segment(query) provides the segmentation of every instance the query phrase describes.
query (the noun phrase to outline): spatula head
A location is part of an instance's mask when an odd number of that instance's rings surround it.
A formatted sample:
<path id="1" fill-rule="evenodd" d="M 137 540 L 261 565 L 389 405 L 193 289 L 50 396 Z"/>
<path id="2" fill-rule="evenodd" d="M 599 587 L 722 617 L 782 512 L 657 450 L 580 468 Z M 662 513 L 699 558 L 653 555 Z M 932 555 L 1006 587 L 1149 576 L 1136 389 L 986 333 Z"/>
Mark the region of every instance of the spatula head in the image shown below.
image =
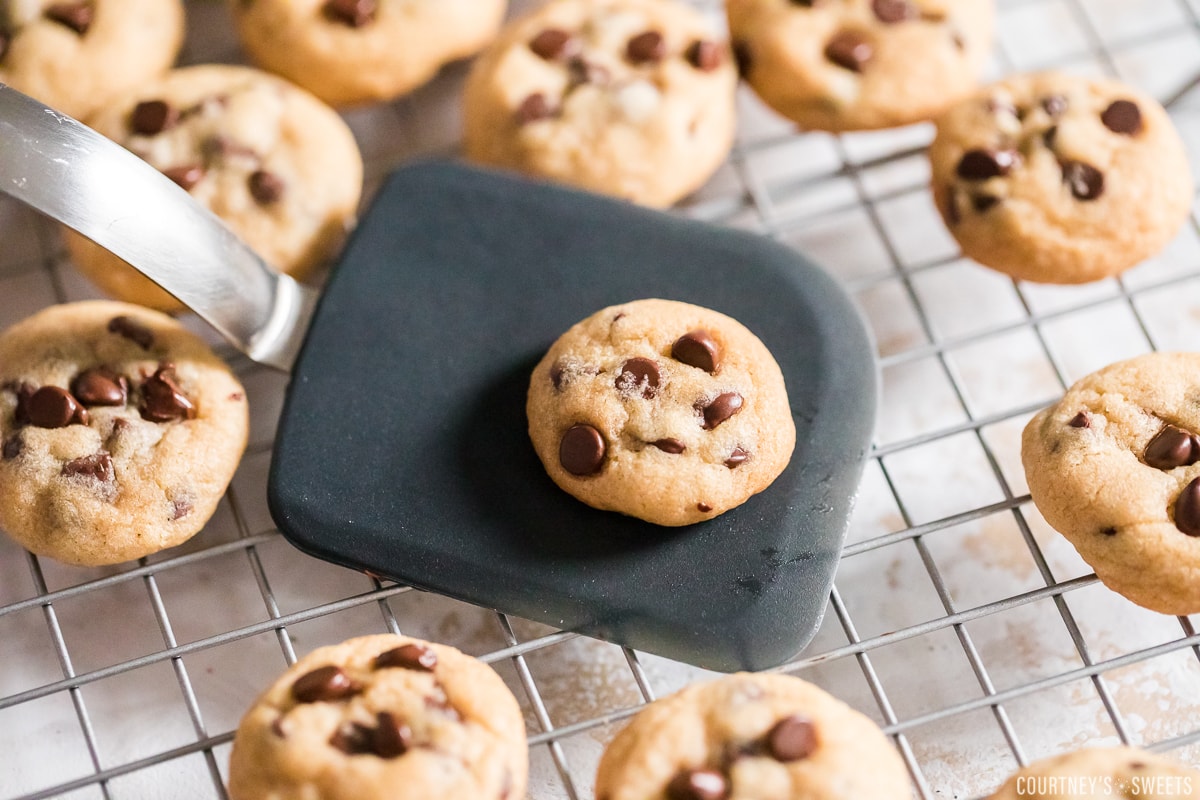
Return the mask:
<path id="1" fill-rule="evenodd" d="M 286 538 L 314 556 L 488 607 L 715 670 L 760 669 L 777 665 L 800 651 L 817 629 L 825 608 L 872 431 L 878 392 L 871 342 L 850 301 L 831 279 L 794 252 L 763 237 L 705 225 L 581 193 L 442 162 L 405 168 L 391 175 L 366 214 L 328 284 L 296 366 L 278 432 L 269 484 L 270 511 Z M 558 489 L 545 473 L 528 440 L 525 401 L 531 369 L 552 342 L 572 324 L 605 306 L 653 296 L 710 307 L 743 322 L 770 348 L 784 373 L 797 430 L 797 447 L 788 468 L 768 489 L 714 520 L 683 528 L 664 528 L 586 506 Z"/>

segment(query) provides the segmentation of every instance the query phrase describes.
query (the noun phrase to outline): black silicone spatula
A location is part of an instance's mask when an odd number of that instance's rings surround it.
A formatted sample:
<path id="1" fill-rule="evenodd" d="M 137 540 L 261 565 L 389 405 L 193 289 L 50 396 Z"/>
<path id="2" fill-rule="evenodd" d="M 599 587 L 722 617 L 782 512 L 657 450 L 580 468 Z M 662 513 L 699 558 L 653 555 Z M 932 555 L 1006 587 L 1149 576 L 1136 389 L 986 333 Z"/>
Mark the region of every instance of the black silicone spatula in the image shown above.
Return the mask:
<path id="1" fill-rule="evenodd" d="M 696 223 L 581 193 L 445 163 L 408 167 L 391 175 L 368 210 L 323 293 L 300 347 L 279 428 L 268 487 L 271 512 L 284 535 L 299 548 L 321 558 L 511 613 L 721 671 L 772 667 L 798 652 L 815 632 L 824 610 L 872 431 L 877 389 L 871 343 L 849 300 L 830 278 L 791 251 L 765 238 Z M 789 467 L 767 490 L 718 518 L 686 528 L 663 528 L 585 506 L 559 490 L 546 476 L 528 440 L 524 404 L 530 371 L 552 341 L 570 325 L 606 305 L 648 297 L 675 299 L 714 308 L 741 321 L 762 339 L 783 368 L 797 429 L 797 447 Z M 306 303 L 287 302 L 295 326 L 304 326 Z M 170 277 L 150 267 L 144 271 L 175 293 Z M 0 96 L 0 127 L 8 115 Z"/>

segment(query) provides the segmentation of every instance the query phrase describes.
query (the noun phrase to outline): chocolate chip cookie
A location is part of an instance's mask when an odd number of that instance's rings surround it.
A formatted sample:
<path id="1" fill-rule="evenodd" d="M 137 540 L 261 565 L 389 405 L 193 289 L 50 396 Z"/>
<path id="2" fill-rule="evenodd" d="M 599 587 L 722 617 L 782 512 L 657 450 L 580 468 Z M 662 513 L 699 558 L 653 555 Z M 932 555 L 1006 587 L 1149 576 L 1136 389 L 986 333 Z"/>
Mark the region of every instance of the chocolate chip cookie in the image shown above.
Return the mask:
<path id="1" fill-rule="evenodd" d="M 1022 459 L 1032 499 L 1049 524 L 1069 539 L 1104 584 L 1143 607 L 1169 614 L 1192 614 L 1200 611 L 1200 470 L 1200 353 L 1151 353 L 1105 367 L 1075 383 L 1058 403 L 1036 415 L 1025 428 L 1022 441 Z"/>
<path id="2" fill-rule="evenodd" d="M 994 14 L 991 0 L 727 0 L 729 26 L 744 77 L 765 103 L 803 128 L 836 132 L 894 127 L 928 119 L 973 90 L 990 49 Z"/>
<path id="3" fill-rule="evenodd" d="M 235 736 L 229 770 L 229 790 L 232 800 L 265 800 L 279 798 L 318 798 L 325 800 L 516 800 L 525 797 L 528 763 L 523 717 L 515 699 L 492 668 L 448 646 L 387 634 L 360 637 L 313 651 L 292 666 L 259 698 L 240 723 Z"/>
<path id="4" fill-rule="evenodd" d="M 1127 747 L 1108 747 L 1083 749 L 1037 761 L 1017 771 L 991 796 L 989 800 L 1016 800 L 1023 797 L 1032 800 L 1073 800 L 1077 798 L 1107 797 L 1146 798 L 1150 800 L 1179 800 L 1200 795 L 1200 772 L 1170 759 L 1137 748 Z"/>
<path id="5" fill-rule="evenodd" d="M 676 301 L 648 299 L 605 308 L 572 327 L 554 343 L 533 371 L 527 401 L 530 438 L 549 475 L 561 488 L 592 507 L 621 512 L 659 525 L 678 526 L 708 520 L 740 504 L 769 485 L 786 467 L 795 445 L 795 430 L 781 371 L 764 344 L 740 323 L 715 311 Z"/>
<path id="6" fill-rule="evenodd" d="M 733 142 L 736 71 L 726 40 L 696 11 L 674 0 L 562 0 L 546 5 L 508 26 L 475 64 L 466 84 L 464 104 L 466 157 L 478 163 L 507 168 L 651 206 L 667 206 L 701 186 L 724 161 Z"/>
<path id="7" fill-rule="evenodd" d="M 1193 184 L 1184 146 L 1162 106 L 1148 95 L 1122 83 L 1050 72 L 1017 76 L 986 88 L 947 111 L 937 122 L 937 136 L 930 149 L 933 196 L 944 221 L 969 258 L 1020 279 L 1053 283 L 1083 283 L 1115 275 L 1158 252 L 1178 232 L 1191 207 Z"/>
<path id="8" fill-rule="evenodd" d="M 339 107 L 397 98 L 430 80 L 444 64 L 474 54 L 493 38 L 502 21 L 506 7 L 506 0 L 229 0 L 241 42 L 255 64 L 291 80 L 331 104 Z"/>
<path id="9" fill-rule="evenodd" d="M 238 464 L 248 438 L 247 397 L 235 376 L 202 340 L 165 315 L 133 305 L 102 300 L 52 306 L 0 333 L 0 526 L 30 551 L 72 564 L 100 566 L 138 558 L 183 542 L 200 530 L 213 513 Z"/>
<path id="10" fill-rule="evenodd" d="M 10 0 L 0 4 L 0 81 L 68 115 L 82 119 L 117 97 L 171 67 L 183 42 L 185 18 L 182 0 Z"/>
<path id="11" fill-rule="evenodd" d="M 595 790 L 597 800 L 716 800 L 733 797 L 821 800 L 868 798 L 875 800 L 908 800 L 912 794 L 903 761 L 872 721 L 817 687 L 792 676 L 742 673 L 706 684 L 692 685 L 645 708 L 613 739 L 600 760 Z"/>
<path id="12" fill-rule="evenodd" d="M 174 70 L 115 101 L 89 121 L 94 128 L 148 161 L 212 211 L 276 269 L 304 280 L 340 246 L 353 220 L 362 191 L 363 164 L 352 132 L 334 111 L 303 90 L 273 76 L 251 68 L 223 65 L 201 65 Z M 107 293 L 119 299 L 169 311 L 183 310 L 181 303 L 114 255 L 69 230 L 66 239 L 73 261 L 80 270 Z"/>

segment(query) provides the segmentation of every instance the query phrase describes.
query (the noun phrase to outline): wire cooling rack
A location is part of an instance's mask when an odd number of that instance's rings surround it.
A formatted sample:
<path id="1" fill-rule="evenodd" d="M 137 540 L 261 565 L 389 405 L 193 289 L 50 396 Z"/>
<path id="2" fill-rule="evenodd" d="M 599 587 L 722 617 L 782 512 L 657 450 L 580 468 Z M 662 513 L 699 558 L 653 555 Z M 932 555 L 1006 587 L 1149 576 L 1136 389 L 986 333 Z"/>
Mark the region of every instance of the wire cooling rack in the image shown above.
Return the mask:
<path id="1" fill-rule="evenodd" d="M 741 134 L 731 162 L 678 213 L 762 232 L 800 249 L 845 283 L 876 334 L 884 395 L 873 448 L 825 621 L 813 643 L 784 670 L 813 681 L 875 719 L 895 742 L 921 799 L 985 796 L 1018 764 L 1083 745 L 1128 742 L 1200 763 L 1200 639 L 1192 620 L 1145 612 L 1105 589 L 1030 504 L 1019 460 L 1019 431 L 1034 411 L 1051 402 L 1074 380 L 1107 363 L 1153 349 L 1196 349 L 1200 342 L 1200 237 L 1195 217 L 1165 253 L 1119 278 L 1077 288 L 1017 284 L 962 259 L 937 218 L 926 186 L 929 127 L 839 137 L 798 133 L 743 92 Z M 189 544 L 130 565 L 82 570 L 31 556 L 0 536 L 0 798 L 222 798 L 232 730 L 253 700 L 300 653 L 356 635 L 391 630 L 454 644 L 495 666 L 525 708 L 532 759 L 530 798 L 588 798 L 603 743 L 643 704 L 708 675 L 697 669 L 385 582 L 304 557 L 280 539 L 265 509 L 265 476 L 285 378 L 222 348 L 247 385 L 252 409 L 251 447 L 214 520 Z M 1200 165 L 1200 0 L 999 0 L 997 46 L 989 77 L 1044 67 L 1118 76 L 1164 99 Z M 0 200 L 0 324 L 6 326 L 48 304 L 97 295 L 67 264 L 54 226 L 13 202 Z M 465 69 L 459 64 L 407 100 L 348 114 L 368 162 L 369 191 L 392 166 L 415 155 L 452 153 L 459 128 L 457 97 Z M 222 4 L 194 0 L 185 62 L 239 60 Z"/>

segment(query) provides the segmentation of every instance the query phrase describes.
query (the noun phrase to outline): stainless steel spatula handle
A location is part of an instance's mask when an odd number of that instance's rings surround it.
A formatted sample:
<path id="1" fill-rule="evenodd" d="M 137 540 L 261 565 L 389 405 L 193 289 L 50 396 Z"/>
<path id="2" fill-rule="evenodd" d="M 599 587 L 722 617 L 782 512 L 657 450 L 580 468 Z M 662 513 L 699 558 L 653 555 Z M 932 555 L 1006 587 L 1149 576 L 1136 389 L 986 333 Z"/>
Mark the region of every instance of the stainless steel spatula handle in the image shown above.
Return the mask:
<path id="1" fill-rule="evenodd" d="M 255 361 L 288 370 L 294 361 L 315 304 L 316 293 L 272 269 L 213 215 L 174 183 L 138 157 L 84 125 L 0 83 L 0 190 L 70 227 L 124 259 L 183 302 Z"/>

